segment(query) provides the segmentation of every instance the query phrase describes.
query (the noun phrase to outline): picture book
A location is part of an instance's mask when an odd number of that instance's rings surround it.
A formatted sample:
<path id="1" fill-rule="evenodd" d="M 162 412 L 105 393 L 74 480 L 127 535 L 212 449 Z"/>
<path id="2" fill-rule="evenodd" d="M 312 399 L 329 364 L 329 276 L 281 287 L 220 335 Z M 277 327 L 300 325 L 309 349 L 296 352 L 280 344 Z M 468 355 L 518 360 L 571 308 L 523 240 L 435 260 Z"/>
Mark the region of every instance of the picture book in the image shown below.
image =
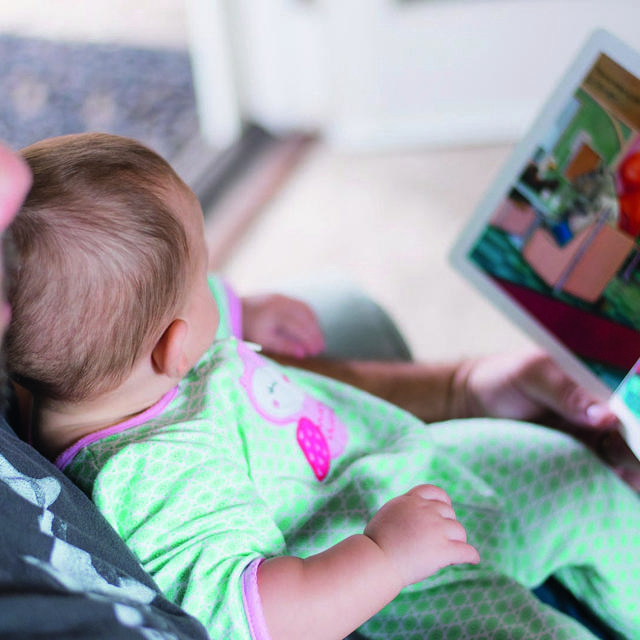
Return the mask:
<path id="1" fill-rule="evenodd" d="M 640 55 L 608 32 L 598 30 L 589 38 L 543 108 L 534 125 L 512 153 L 455 244 L 451 254 L 452 264 L 551 354 L 575 380 L 597 396 L 608 401 L 623 423 L 624 435 L 635 454 L 640 458 L 640 237 Z"/>

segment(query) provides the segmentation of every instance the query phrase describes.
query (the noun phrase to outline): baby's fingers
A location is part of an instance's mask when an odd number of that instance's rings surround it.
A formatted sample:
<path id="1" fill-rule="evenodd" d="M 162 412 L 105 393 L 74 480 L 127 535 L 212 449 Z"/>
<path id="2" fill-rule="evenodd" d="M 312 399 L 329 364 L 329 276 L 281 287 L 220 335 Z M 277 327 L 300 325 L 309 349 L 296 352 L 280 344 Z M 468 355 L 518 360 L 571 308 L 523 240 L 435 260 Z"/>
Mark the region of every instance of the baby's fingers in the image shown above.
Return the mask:
<path id="1" fill-rule="evenodd" d="M 469 563 L 470 564 L 477 564 L 480 560 L 479 554 L 476 548 L 467 542 L 467 535 L 465 527 L 454 517 L 454 519 L 449 519 L 444 524 L 443 534 L 445 538 L 444 546 L 441 559 L 442 563 L 440 568 L 449 565 Z"/>
<path id="2" fill-rule="evenodd" d="M 296 358 L 302 358 L 308 355 L 307 347 L 297 338 L 288 334 L 278 333 L 265 340 L 263 346 L 266 351 L 285 356 Z"/>
<path id="3" fill-rule="evenodd" d="M 324 336 L 320 326 L 313 312 L 309 309 L 301 309 L 294 313 L 284 317 L 278 331 L 295 339 L 304 346 L 306 352 L 305 355 L 316 355 L 323 351 L 325 346 Z"/>
<path id="4" fill-rule="evenodd" d="M 478 564 L 480 561 L 479 553 L 475 547 L 465 542 L 456 540 L 451 540 L 449 547 L 449 554 L 448 552 L 449 561 L 447 564 L 451 565 L 458 564 Z"/>
<path id="5" fill-rule="evenodd" d="M 444 490 L 437 486 L 429 484 L 422 484 L 414 487 L 407 492 L 407 495 L 416 495 L 426 500 L 433 500 L 445 503 L 451 506 L 451 500 L 448 495 Z"/>
<path id="6" fill-rule="evenodd" d="M 455 514 L 451 508 L 451 516 L 447 514 L 443 514 L 443 518 L 449 521 L 445 523 L 446 525 L 446 534 L 448 539 L 452 541 L 458 541 L 466 543 L 467 541 L 467 535 L 466 530 L 462 524 L 457 520 Z"/>

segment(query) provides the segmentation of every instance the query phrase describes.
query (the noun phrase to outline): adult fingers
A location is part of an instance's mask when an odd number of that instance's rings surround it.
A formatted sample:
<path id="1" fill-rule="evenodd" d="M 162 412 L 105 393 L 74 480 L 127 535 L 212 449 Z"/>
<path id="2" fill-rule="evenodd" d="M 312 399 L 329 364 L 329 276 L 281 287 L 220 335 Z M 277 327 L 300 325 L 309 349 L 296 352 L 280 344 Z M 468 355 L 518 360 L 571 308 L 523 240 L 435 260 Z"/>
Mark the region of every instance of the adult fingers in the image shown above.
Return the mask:
<path id="1" fill-rule="evenodd" d="M 525 394 L 543 408 L 549 409 L 572 423 L 600 427 L 617 425 L 618 419 L 608 406 L 579 385 L 571 378 L 548 356 L 539 351 L 531 355 L 519 378 L 513 383 Z"/>
<path id="2" fill-rule="evenodd" d="M 8 226 L 18 210 L 31 184 L 31 176 L 28 167 L 22 158 L 0 143 L 0 232 Z"/>

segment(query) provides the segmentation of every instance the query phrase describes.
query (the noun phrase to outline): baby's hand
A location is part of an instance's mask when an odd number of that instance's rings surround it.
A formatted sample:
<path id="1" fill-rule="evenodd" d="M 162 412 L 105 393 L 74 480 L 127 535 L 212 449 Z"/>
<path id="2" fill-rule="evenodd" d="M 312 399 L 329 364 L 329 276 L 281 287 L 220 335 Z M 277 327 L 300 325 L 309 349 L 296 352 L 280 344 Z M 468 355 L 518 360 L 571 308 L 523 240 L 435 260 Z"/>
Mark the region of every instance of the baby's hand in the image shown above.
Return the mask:
<path id="1" fill-rule="evenodd" d="M 465 529 L 457 520 L 448 495 L 441 489 L 432 485 L 420 485 L 386 503 L 374 516 L 365 529 L 364 534 L 373 540 L 382 550 L 397 573 L 403 587 L 422 580 L 448 565 L 464 563 L 477 564 L 480 559 L 476 549 L 468 544 Z"/>
<path id="2" fill-rule="evenodd" d="M 324 350 L 324 338 L 319 323 L 312 309 L 302 301 L 278 294 L 269 294 L 242 297 L 243 338 L 261 345 L 267 351 L 275 354 L 300 358 L 317 355 Z"/>

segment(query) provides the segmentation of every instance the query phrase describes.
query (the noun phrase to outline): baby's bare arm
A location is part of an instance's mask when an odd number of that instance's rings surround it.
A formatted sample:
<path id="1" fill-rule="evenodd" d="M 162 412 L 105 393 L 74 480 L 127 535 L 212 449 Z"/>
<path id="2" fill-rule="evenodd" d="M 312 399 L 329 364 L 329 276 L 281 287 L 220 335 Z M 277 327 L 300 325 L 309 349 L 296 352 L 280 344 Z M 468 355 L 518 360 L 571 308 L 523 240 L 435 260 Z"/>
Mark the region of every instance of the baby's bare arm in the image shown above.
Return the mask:
<path id="1" fill-rule="evenodd" d="M 304 637 L 310 640 L 342 639 L 386 605 L 407 585 L 422 580 L 446 565 L 479 562 L 478 552 L 466 542 L 466 534 L 461 524 L 457 521 L 449 500 L 443 490 L 429 485 L 421 485 L 384 505 L 367 526 L 363 534 L 352 536 L 323 552 L 308 558 L 280 557 L 263 562 L 258 571 L 258 583 L 265 619 L 273 640 L 286 640 Z"/>

